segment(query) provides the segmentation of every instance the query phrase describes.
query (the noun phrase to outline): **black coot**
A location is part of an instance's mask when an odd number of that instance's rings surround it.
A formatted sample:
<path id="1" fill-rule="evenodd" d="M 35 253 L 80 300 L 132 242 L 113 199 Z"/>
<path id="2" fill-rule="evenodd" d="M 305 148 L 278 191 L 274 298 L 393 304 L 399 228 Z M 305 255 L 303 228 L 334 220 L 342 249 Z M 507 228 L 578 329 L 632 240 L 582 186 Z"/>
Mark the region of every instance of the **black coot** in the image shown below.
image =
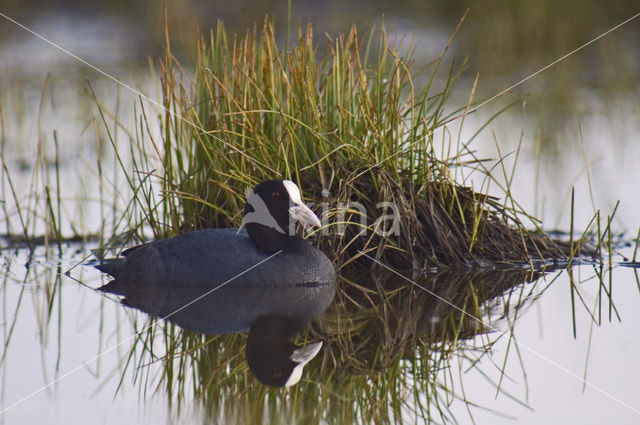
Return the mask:
<path id="1" fill-rule="evenodd" d="M 125 258 L 104 260 L 97 268 L 113 276 L 116 281 L 132 281 L 138 283 L 217 286 L 233 279 L 246 286 L 267 285 L 290 285 L 331 283 L 335 281 L 335 270 L 330 260 L 320 251 L 295 234 L 295 220 L 311 226 L 321 226 L 320 222 L 316 215 L 302 202 L 298 188 L 293 182 L 286 180 L 270 180 L 259 184 L 248 196 L 244 211 L 243 224 L 246 229 L 208 229 L 192 232 L 168 239 L 154 241 L 127 249 L 122 254 Z"/>
<path id="2" fill-rule="evenodd" d="M 126 288 L 159 288 L 163 286 L 180 287 L 221 288 L 294 288 L 335 287 L 335 268 L 327 256 L 295 234 L 295 222 L 299 221 L 305 225 L 320 226 L 320 222 L 316 215 L 302 202 L 299 189 L 293 182 L 286 180 L 270 180 L 259 184 L 248 195 L 243 218 L 244 229 L 207 229 L 189 233 L 168 239 L 154 241 L 125 250 L 122 254 L 124 258 L 104 260 L 97 268 L 113 276 L 114 280 L 100 289 L 130 297 Z M 278 368 L 276 372 L 282 379 L 268 381 L 260 380 L 269 385 L 290 385 L 298 382 L 303 367 L 319 350 L 321 342 L 299 348 L 288 342 L 286 360 L 287 364 L 293 362 L 290 368 Z M 250 340 L 256 341 L 267 338 L 271 332 L 264 332 L 264 338 L 259 330 L 265 329 L 263 323 L 274 324 L 272 317 L 294 317 L 281 309 L 276 312 L 264 311 L 262 315 L 248 315 L 255 318 L 251 324 Z M 162 317 L 169 315 L 171 311 L 157 311 L 149 313 Z M 282 333 L 274 332 L 288 340 L 292 336 L 291 331 Z M 251 366 L 250 348 L 248 343 L 246 355 Z M 206 297 L 216 297 L 214 291 Z"/>

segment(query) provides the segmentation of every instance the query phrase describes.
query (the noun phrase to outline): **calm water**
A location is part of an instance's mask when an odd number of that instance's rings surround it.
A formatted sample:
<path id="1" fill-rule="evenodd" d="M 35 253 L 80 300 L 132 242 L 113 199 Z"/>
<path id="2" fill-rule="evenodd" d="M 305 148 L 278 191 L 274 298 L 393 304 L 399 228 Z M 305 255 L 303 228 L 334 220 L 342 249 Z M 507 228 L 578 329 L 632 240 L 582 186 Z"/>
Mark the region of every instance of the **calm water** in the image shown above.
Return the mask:
<path id="1" fill-rule="evenodd" d="M 121 307 L 116 299 L 92 290 L 106 281 L 86 263 L 95 245 L 66 245 L 59 261 L 56 248 L 38 249 L 28 268 L 25 250 L 5 249 L 1 252 L 2 274 L 0 331 L 2 335 L 0 405 L 5 409 L 59 377 L 63 379 L 0 415 L 0 424 L 55 423 L 201 423 L 209 418 L 190 390 L 184 391 L 181 409 L 158 382 L 164 370 L 162 361 L 151 362 L 137 350 L 130 367 L 125 367 L 136 334 L 147 321 L 145 314 Z M 570 282 L 566 272 L 550 273 L 535 284 L 521 284 L 535 294 L 515 316 L 501 317 L 505 300 L 494 300 L 495 312 L 485 319 L 500 331 L 512 329 L 520 348 L 494 332 L 468 340 L 468 350 L 460 350 L 437 379 L 478 407 L 469 407 L 459 400 L 452 401 L 450 417 L 468 424 L 470 409 L 477 423 L 512 423 L 514 417 L 523 423 L 638 423 L 640 407 L 635 386 L 640 378 L 640 343 L 635 336 L 640 322 L 640 289 L 637 270 L 617 266 L 611 273 L 613 300 L 618 315 L 609 320 L 609 301 L 602 303 L 602 324 L 595 327 L 587 311 L 597 312 L 600 282 L 591 266 L 574 267 L 573 272 L 583 303 L 576 301 L 576 339 L 573 334 Z M 621 199 L 612 227 L 632 239 L 640 223 L 640 197 L 637 189 L 640 127 L 637 84 L 610 91 L 606 81 L 585 84 L 589 77 L 568 73 L 560 65 L 517 89 L 517 94 L 530 94 L 525 115 L 517 106 L 494 121 L 472 145 L 480 157 L 497 158 L 496 140 L 509 175 L 520 140 L 521 149 L 511 190 L 524 209 L 543 219 L 545 229 L 570 228 L 569 192 L 575 186 L 574 227 L 584 229 L 596 209 L 606 216 Z M 56 131 L 62 168 L 63 233 L 93 233 L 113 229 L 111 204 L 119 211 L 126 207 L 127 191 L 118 191 L 122 177 L 109 166 L 103 171 L 104 194 L 98 193 L 98 158 L 111 165 L 110 147 L 97 144 L 94 129 L 101 127 L 94 104 L 82 93 L 88 76 L 99 98 L 117 112 L 122 126 L 115 131 L 118 143 L 127 143 L 126 132 L 133 124 L 135 97 L 98 74 L 77 66 L 73 59 L 12 28 L 2 28 L 9 36 L 0 46 L 0 80 L 3 152 L 19 198 L 26 201 L 55 174 L 45 163 L 56 158 L 52 131 Z M 53 35 L 56 41 L 157 99 L 157 92 L 147 70 L 131 60 L 142 48 L 141 36 L 118 20 L 77 23 L 59 14 L 34 22 L 39 30 Z M 500 98 L 466 119 L 460 140 L 465 140 L 507 101 Z M 10 212 L 0 233 L 21 229 L 6 180 L 1 195 Z M 579 83 L 565 86 L 570 102 L 562 103 L 548 87 L 574 77 Z M 488 92 L 495 93 L 526 76 L 515 72 L 502 75 Z M 424 40 L 446 40 L 446 33 L 430 29 L 416 39 L 419 47 Z M 456 176 L 477 188 L 487 184 L 478 175 Z M 33 234 L 43 234 L 47 221 L 37 219 L 28 225 Z M 460 104 L 465 105 L 469 81 L 461 82 Z M 496 396 L 495 385 L 504 366 L 503 392 Z M 472 349 L 495 340 L 491 354 Z M 567 371 L 609 393 L 611 398 L 587 386 Z M 47 73 L 51 75 L 42 104 L 41 99 Z M 26 209 L 38 210 L 38 203 L 25 201 Z M 309 369 L 304 377 L 314 381 L 316 369 Z M 627 247 L 620 251 L 630 258 L 634 249 Z M 156 340 L 157 355 L 167 348 Z M 433 45 L 427 45 L 425 55 L 433 56 Z M 425 420 L 405 414 L 408 422 Z M 492 182 L 489 193 L 500 193 Z M 482 358 L 471 367 L 474 355 Z"/>
<path id="2" fill-rule="evenodd" d="M 100 417 L 100 423 L 197 423 L 206 419 L 198 402 L 189 402 L 193 396 L 189 390 L 182 395 L 186 401 L 181 410 L 168 408 L 169 401 L 164 390 L 154 391 L 164 368 L 161 361 L 149 363 L 138 345 L 133 361 L 145 360 L 139 367 L 123 369 L 135 340 L 131 337 L 149 323 L 145 314 L 121 306 L 114 298 L 92 290 L 106 281 L 92 268 L 79 264 L 90 247 L 67 248 L 61 262 L 45 260 L 42 250 L 27 272 L 25 252 L 4 252 L 3 261 L 8 267 L 2 289 L 4 340 L 11 334 L 2 364 L 3 406 L 7 407 L 57 378 L 62 379 L 3 414 L 2 419 L 6 424 L 39 422 L 69 424 L 93 422 Z M 637 270 L 619 266 L 613 270 L 613 305 L 620 317 L 608 318 L 608 301 L 603 299 L 602 310 L 598 310 L 598 280 L 592 267 L 583 266 L 573 268 L 579 292 L 594 317 L 601 314 L 602 326 L 594 326 L 585 307 L 578 303 L 576 310 L 577 339 L 573 336 L 569 280 L 566 272 L 552 272 L 537 282 L 517 286 L 510 299 L 513 309 L 520 290 L 531 294 L 520 310 L 511 310 L 507 319 L 501 306 L 510 300 L 504 297 L 490 303 L 493 307 L 484 321 L 495 330 L 465 342 L 467 349 L 456 352 L 447 370 L 440 372 L 438 380 L 479 407 L 469 407 L 478 423 L 509 423 L 515 417 L 526 423 L 549 423 L 560 422 L 596 424 L 612 419 L 617 423 L 634 423 L 638 414 L 592 388 L 583 389 L 579 377 L 586 376 L 589 382 L 622 402 L 639 409 L 634 382 L 640 371 L 636 361 L 640 346 L 633 333 L 640 322 L 640 287 Z M 466 404 L 456 399 L 451 406 L 451 416 L 461 422 L 469 421 Z M 518 342 L 519 357 L 512 339 L 508 353 L 509 338 L 498 334 L 511 329 Z M 495 384 L 500 378 L 500 368 L 505 370 L 501 393 L 496 396 Z M 154 353 L 160 356 L 167 350 L 163 343 L 157 340 Z M 489 341 L 495 341 L 490 354 L 478 349 Z M 306 377 L 313 381 L 322 379 L 309 370 Z M 58 265 L 63 272 L 71 268 L 70 277 L 58 275 Z M 320 402 L 319 411 L 331 410 Z"/>

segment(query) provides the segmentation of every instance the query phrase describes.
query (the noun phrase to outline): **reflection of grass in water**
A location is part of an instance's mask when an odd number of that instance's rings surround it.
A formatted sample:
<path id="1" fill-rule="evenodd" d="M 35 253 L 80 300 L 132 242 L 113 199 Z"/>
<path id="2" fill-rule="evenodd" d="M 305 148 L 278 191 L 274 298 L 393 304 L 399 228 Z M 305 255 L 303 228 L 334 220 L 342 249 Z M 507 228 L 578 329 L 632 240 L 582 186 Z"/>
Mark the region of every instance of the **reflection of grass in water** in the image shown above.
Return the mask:
<path id="1" fill-rule="evenodd" d="M 467 312 L 472 318 L 404 280 L 388 274 L 371 277 L 364 274 L 344 275 L 335 303 L 324 317 L 298 338 L 298 343 L 322 339 L 326 343 L 319 357 L 307 366 L 301 384 L 288 390 L 270 389 L 258 383 L 248 370 L 244 358 L 245 334 L 213 336 L 183 330 L 161 320 L 156 327 L 137 337 L 121 366 L 123 384 L 128 386 L 132 375 L 141 395 L 148 398 L 154 393 L 167 394 L 177 408 L 193 409 L 193 400 L 209 415 L 225 423 L 252 421 L 260 417 L 289 423 L 294 419 L 314 423 L 323 420 L 331 423 L 372 422 L 400 422 L 416 415 L 442 421 L 441 416 L 454 420 L 448 409 L 452 400 L 467 398 L 472 409 L 474 394 L 464 394 L 464 383 L 453 382 L 446 371 L 459 366 L 460 361 L 469 366 L 485 355 L 497 339 L 497 334 L 490 332 L 489 326 L 508 330 L 502 338 L 512 338 L 511 332 L 526 306 L 544 292 L 556 279 L 539 280 L 543 273 L 524 270 L 487 271 L 478 270 L 465 273 L 450 271 L 420 276 L 406 275 L 417 283 Z M 43 349 L 60 335 L 62 314 L 60 299 L 63 268 L 44 267 L 34 264 L 30 269 L 22 269 L 23 257 L 18 257 L 4 275 L 3 305 L 7 304 L 6 289 L 18 279 L 24 283 L 15 309 L 3 309 L 3 343 L 6 351 L 11 345 L 10 330 L 18 316 L 15 312 L 32 303 L 36 308 Z M 592 275 L 571 283 L 576 293 L 576 315 L 584 309 L 597 325 L 607 318 L 607 310 L 617 313 L 610 299 L 608 270 L 595 267 Z M 581 283 L 597 279 L 599 288 L 595 300 L 585 302 L 580 293 Z M 503 362 L 495 361 L 499 370 L 505 368 L 507 360 L 516 361 L 518 348 L 515 340 L 510 340 L 510 347 Z M 133 326 L 140 332 L 147 324 L 144 319 Z M 33 282 L 40 286 L 38 291 L 25 288 Z M 43 358 L 43 365 L 53 366 L 50 358 Z M 58 339 L 58 355 L 65 353 Z M 4 360 L 4 353 L 1 368 L 11 367 Z M 56 366 L 44 373 L 58 373 Z M 489 381 L 489 389 L 501 383 Z M 24 270 L 24 275 L 15 276 L 15 271 Z M 486 325 L 482 325 L 473 318 L 481 319 Z"/>
<path id="2" fill-rule="evenodd" d="M 145 376 L 138 369 L 140 390 L 146 393 L 148 389 L 165 390 L 178 406 L 192 397 L 199 401 L 209 417 L 228 423 L 243 423 L 261 418 L 279 422 L 330 423 L 386 423 L 407 421 L 414 415 L 439 421 L 454 422 L 449 406 L 453 399 L 465 400 L 464 389 L 440 374 L 462 361 L 473 364 L 488 351 L 499 336 L 490 330 L 497 327 L 508 328 L 502 337 L 510 338 L 509 346 L 514 356 L 520 356 L 511 332 L 524 307 L 542 292 L 540 278 L 545 273 L 523 270 L 444 272 L 415 278 L 416 283 L 443 298 L 446 303 L 394 275 L 343 277 L 337 298 L 330 310 L 300 340 L 323 340 L 325 344 L 320 358 L 308 365 L 302 382 L 288 390 L 266 388 L 253 379 L 244 362 L 244 335 L 208 336 L 180 329 L 168 323 L 145 333 L 132 348 L 130 359 L 136 359 L 138 366 L 156 358 L 163 362 L 162 372 L 156 377 Z M 162 341 L 155 355 L 149 349 L 154 339 Z M 507 352 L 503 363 L 496 366 L 505 369 Z M 500 381 L 492 384 L 500 392 Z M 465 401 L 474 406 L 472 399 Z"/>
<path id="3" fill-rule="evenodd" d="M 42 369 L 44 380 L 48 381 L 57 375 L 59 371 L 62 352 L 62 282 L 64 270 L 60 264 L 54 266 L 31 263 L 34 258 L 44 259 L 48 254 L 48 248 L 41 246 L 32 251 L 26 249 L 2 253 L 3 262 L 0 276 L 2 289 L 0 297 L 0 303 L 3 307 L 0 319 L 2 331 L 2 340 L 0 356 L 0 368 L 4 381 L 6 377 L 4 373 L 8 367 L 7 357 L 11 348 L 16 349 L 15 345 L 11 345 L 18 322 L 25 313 L 21 311 L 30 307 L 33 311 L 37 328 L 33 330 L 42 349 L 41 353 Z M 56 346 L 53 365 L 49 358 L 50 354 L 45 351 L 52 344 Z"/>

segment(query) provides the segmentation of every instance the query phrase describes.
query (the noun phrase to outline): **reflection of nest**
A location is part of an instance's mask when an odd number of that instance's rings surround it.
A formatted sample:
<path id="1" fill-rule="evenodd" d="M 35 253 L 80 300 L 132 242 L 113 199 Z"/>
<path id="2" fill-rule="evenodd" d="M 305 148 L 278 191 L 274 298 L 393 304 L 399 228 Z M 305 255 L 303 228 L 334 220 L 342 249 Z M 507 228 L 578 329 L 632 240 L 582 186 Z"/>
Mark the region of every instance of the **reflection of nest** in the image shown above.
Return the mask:
<path id="1" fill-rule="evenodd" d="M 322 322 L 315 325 L 311 331 L 310 339 L 325 339 L 323 370 L 328 371 L 338 370 L 344 373 L 368 373 L 386 368 L 403 358 L 413 358 L 417 350 L 437 350 L 447 354 L 457 348 L 459 343 L 487 330 L 482 324 L 491 300 L 508 292 L 521 283 L 534 281 L 541 276 L 542 272 L 511 269 L 500 271 L 480 270 L 464 273 L 449 271 L 415 277 L 409 276 L 415 283 L 437 295 L 440 299 L 395 274 L 385 273 L 374 276 L 359 275 L 342 277 L 343 282 L 332 307 Z M 526 299 L 519 298 L 503 307 L 517 309 Z"/>
<path id="2" fill-rule="evenodd" d="M 438 403 L 447 403 L 442 397 L 451 395 L 451 389 L 440 384 L 434 371 L 448 367 L 454 351 L 476 335 L 487 331 L 475 318 L 486 318 L 496 299 L 509 295 L 509 302 L 500 307 L 517 309 L 530 299 L 531 290 L 521 291 L 523 283 L 534 281 L 544 275 L 541 271 L 511 270 L 496 271 L 484 269 L 464 273 L 449 271 L 419 276 L 406 275 L 417 283 L 457 307 L 450 305 L 395 274 L 379 273 L 375 275 L 343 273 L 334 302 L 324 317 L 313 323 L 306 335 L 306 341 L 324 340 L 324 346 L 317 358 L 306 366 L 302 381 L 287 391 L 265 387 L 250 375 L 244 358 L 245 334 L 234 334 L 211 336 L 177 329 L 170 323 L 162 332 L 167 338 L 167 353 L 161 379 L 169 392 L 177 395 L 178 405 L 184 395 L 190 393 L 202 402 L 206 417 L 213 423 L 251 423 L 256 417 L 271 418 L 274 414 L 283 423 L 345 423 L 345 417 L 362 417 L 364 423 L 375 422 L 386 410 L 397 408 L 390 405 L 390 400 L 402 400 L 401 405 L 414 410 L 418 407 L 412 403 L 423 398 Z M 495 310 L 499 315 L 510 311 Z M 414 395 L 406 400 L 408 390 Z"/>

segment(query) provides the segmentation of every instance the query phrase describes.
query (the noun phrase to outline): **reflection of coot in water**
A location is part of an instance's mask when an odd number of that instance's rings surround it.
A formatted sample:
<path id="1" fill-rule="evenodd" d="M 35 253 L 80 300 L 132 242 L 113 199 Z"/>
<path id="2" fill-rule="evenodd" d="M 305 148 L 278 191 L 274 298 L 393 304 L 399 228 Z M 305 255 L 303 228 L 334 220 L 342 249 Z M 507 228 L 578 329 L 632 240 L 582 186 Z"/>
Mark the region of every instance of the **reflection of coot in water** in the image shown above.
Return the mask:
<path id="1" fill-rule="evenodd" d="M 279 341 L 277 352 L 293 351 L 287 356 L 296 364 L 304 364 L 318 352 L 320 346 L 300 351 L 288 346 L 285 351 L 282 339 L 288 340 L 329 304 L 334 294 L 335 270 L 330 260 L 320 251 L 295 234 L 293 222 L 297 221 L 310 226 L 320 226 L 319 218 L 302 202 L 298 187 L 289 180 L 272 180 L 261 183 L 248 194 L 242 221 L 247 230 L 229 229 L 209 229 L 192 232 L 169 239 L 158 240 L 123 251 L 124 258 L 105 260 L 97 267 L 115 278 L 101 290 L 125 296 L 128 304 L 160 317 L 165 317 L 185 328 L 207 333 L 224 333 L 251 330 L 247 351 L 252 360 L 255 352 L 264 352 L 268 338 Z M 270 385 L 292 384 L 301 368 L 294 369 L 293 379 L 263 380 Z M 275 373 L 285 377 L 289 366 L 278 364 Z M 181 310 L 176 311 L 213 289 L 211 294 Z M 250 364 L 265 366 L 271 363 L 263 361 L 255 362 L 250 360 Z"/>
<path id="2" fill-rule="evenodd" d="M 295 384 L 300 380 L 304 366 L 319 352 L 322 345 L 322 341 L 311 343 L 300 348 L 291 342 L 291 338 L 309 322 L 305 318 L 288 316 L 263 316 L 258 319 L 251 328 L 247 341 L 246 350 L 246 360 L 253 374 L 264 384 L 272 386 L 289 386 Z"/>
<path id="3" fill-rule="evenodd" d="M 330 304 L 335 294 L 335 284 L 300 285 L 296 286 L 248 287 L 234 281 L 208 294 L 212 288 L 199 286 L 138 284 L 134 283 L 122 284 L 115 280 L 100 288 L 102 291 L 124 296 L 123 303 L 139 309 L 157 317 L 164 317 L 183 328 L 207 334 L 220 334 L 249 331 L 246 349 L 247 362 L 254 375 L 264 384 L 274 386 L 293 385 L 299 381 L 304 365 L 319 352 L 322 342 L 316 342 L 299 348 L 291 342 L 291 338 L 305 327 L 315 317 L 319 316 Z"/>

